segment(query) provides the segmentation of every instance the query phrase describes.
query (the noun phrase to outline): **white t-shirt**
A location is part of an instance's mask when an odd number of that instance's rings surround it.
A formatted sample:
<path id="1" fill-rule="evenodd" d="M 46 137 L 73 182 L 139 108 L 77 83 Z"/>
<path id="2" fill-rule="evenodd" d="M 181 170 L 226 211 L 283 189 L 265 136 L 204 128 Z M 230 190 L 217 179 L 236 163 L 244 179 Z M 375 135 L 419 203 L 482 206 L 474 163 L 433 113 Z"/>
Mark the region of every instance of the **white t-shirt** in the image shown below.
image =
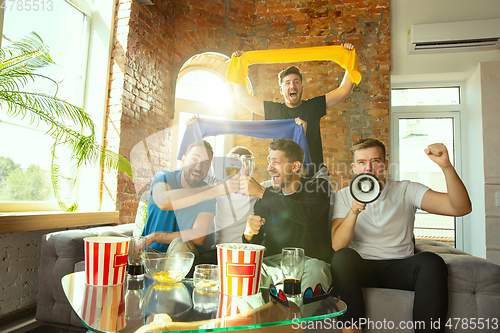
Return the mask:
<path id="1" fill-rule="evenodd" d="M 233 193 L 228 196 L 221 196 L 216 198 L 216 212 L 214 220 L 214 224 L 216 233 L 215 238 L 215 244 L 228 243 L 241 243 L 246 224 L 248 217 L 254 213 L 253 207 L 258 198 L 237 193 Z M 260 185 L 266 188 L 273 185 L 272 179 L 260 183 Z"/>
<path id="2" fill-rule="evenodd" d="M 406 180 L 402 181 L 397 181 L 390 179 L 386 179 L 386 183 L 379 198 L 374 202 L 366 205 L 366 209 L 358 215 L 353 239 L 349 247 L 355 250 L 365 259 L 399 259 L 406 258 L 414 254 L 413 233 L 416 209 L 420 208 L 423 196 L 429 188 L 424 185 Z M 353 200 L 348 186 L 338 192 L 334 208 L 333 218 L 345 218 L 351 209 Z"/>
<path id="3" fill-rule="evenodd" d="M 253 214 L 253 208 L 257 198 L 252 196 L 234 193 L 233 193 L 228 196 L 223 196 L 217 197 L 216 206 L 215 223 L 216 237 L 215 242 L 216 244 L 225 243 L 241 243 L 247 220 L 249 215 Z"/>

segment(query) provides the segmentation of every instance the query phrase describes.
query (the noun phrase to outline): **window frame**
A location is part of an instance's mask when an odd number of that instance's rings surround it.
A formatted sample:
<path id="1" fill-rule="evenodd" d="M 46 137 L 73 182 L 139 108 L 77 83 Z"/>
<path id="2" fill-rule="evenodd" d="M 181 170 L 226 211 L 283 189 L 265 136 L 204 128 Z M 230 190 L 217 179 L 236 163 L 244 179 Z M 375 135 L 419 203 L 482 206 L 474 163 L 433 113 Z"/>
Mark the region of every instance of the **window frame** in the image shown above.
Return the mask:
<path id="1" fill-rule="evenodd" d="M 116 2 L 112 1 L 86 0 L 64 0 L 69 4 L 86 16 L 86 24 L 84 32 L 85 43 L 84 48 L 86 56 L 82 56 L 78 65 L 82 69 L 80 73 L 82 77 L 79 83 L 79 88 L 82 92 L 75 101 L 69 101 L 76 105 L 80 105 L 85 111 L 91 115 L 96 127 L 96 142 L 102 145 L 104 141 L 104 131 L 108 97 L 109 70 L 113 45 L 114 24 L 116 7 Z M 101 169 L 99 165 L 89 165 L 80 167 L 77 176 L 74 199 L 79 204 L 79 211 L 97 211 L 101 210 L 100 187 L 102 179 Z M 7 212 L 60 211 L 57 202 L 0 202 L 0 213 Z M 4 9 L 0 7 L 0 31 L 3 32 L 4 20 Z"/>
<path id="2" fill-rule="evenodd" d="M 192 71 L 201 70 L 207 71 L 212 73 L 219 77 L 226 85 L 231 94 L 232 100 L 232 107 L 229 107 L 223 115 L 227 120 L 235 120 L 235 112 L 230 112 L 229 110 L 233 111 L 236 105 L 236 101 L 233 88 L 225 79 L 221 73 L 211 68 L 197 65 L 198 66 L 190 66 L 180 71 L 177 76 L 176 85 L 183 76 Z M 175 161 L 177 160 L 177 147 L 179 143 L 178 140 L 179 116 L 180 112 L 193 112 L 190 110 L 181 110 L 181 106 L 178 105 L 178 101 L 188 107 L 191 105 L 202 105 L 203 102 L 182 99 L 180 98 L 175 98 L 176 102 L 173 124 L 174 128 L 172 138 L 172 146 L 176 148 L 176 150 L 172 149 L 171 161 Z M 225 151 L 228 151 L 234 147 L 235 135 L 225 135 Z M 215 115 L 209 110 L 207 111 L 198 112 L 197 113 L 211 116 Z"/>
<path id="3" fill-rule="evenodd" d="M 460 104 L 440 105 L 410 106 L 390 106 L 390 148 L 389 158 L 390 162 L 395 163 L 399 166 L 399 119 L 406 119 L 425 118 L 429 119 L 444 118 L 453 118 L 454 146 L 454 167 L 460 177 L 462 177 L 462 160 L 461 125 L 461 116 L 465 110 L 465 106 L 463 102 L 463 88 L 461 84 L 444 84 L 440 85 L 420 83 L 422 84 L 394 86 L 390 89 L 443 88 L 458 87 L 460 96 Z M 455 248 L 464 250 L 463 217 L 455 217 Z M 399 168 L 390 169 L 390 174 L 393 179 L 400 179 Z"/>
<path id="4" fill-rule="evenodd" d="M 429 89 L 433 89 L 452 88 L 458 88 L 459 95 L 459 99 L 458 104 L 450 104 L 420 105 L 407 105 L 410 106 L 427 106 L 448 105 L 458 105 L 462 104 L 461 94 L 460 96 L 461 89 L 459 85 L 449 85 L 445 86 L 421 86 L 408 88 L 408 87 L 402 88 L 404 87 L 392 87 L 391 90 L 391 100 L 392 98 L 392 92 L 396 90 L 412 90 Z M 398 106 L 394 105 L 394 107 L 405 107 L 403 106 Z M 391 105 L 392 107 L 392 102 Z"/>

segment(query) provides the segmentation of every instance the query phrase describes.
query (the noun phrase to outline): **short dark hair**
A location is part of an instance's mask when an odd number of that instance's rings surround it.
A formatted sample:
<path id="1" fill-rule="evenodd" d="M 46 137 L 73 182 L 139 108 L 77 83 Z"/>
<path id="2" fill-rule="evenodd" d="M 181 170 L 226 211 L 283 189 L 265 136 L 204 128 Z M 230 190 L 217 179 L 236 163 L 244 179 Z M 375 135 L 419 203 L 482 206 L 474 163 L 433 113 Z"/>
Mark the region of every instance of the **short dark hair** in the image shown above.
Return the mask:
<path id="1" fill-rule="evenodd" d="M 285 77 L 290 74 L 298 74 L 302 83 L 302 75 L 298 67 L 294 66 L 291 66 L 282 71 L 278 74 L 279 82 L 280 87 L 284 78 Z"/>
<path id="2" fill-rule="evenodd" d="M 385 161 L 386 157 L 386 148 L 385 144 L 381 141 L 377 139 L 371 138 L 364 138 L 366 139 L 361 139 L 354 143 L 351 148 L 351 152 L 354 160 L 354 154 L 356 150 L 374 147 L 378 147 L 380 148 L 382 152 L 382 156 Z"/>
<path id="3" fill-rule="evenodd" d="M 252 152 L 247 148 L 242 146 L 237 146 L 233 148 L 232 148 L 229 153 L 232 154 L 236 154 L 241 155 L 239 156 L 246 155 L 253 156 Z"/>
<path id="4" fill-rule="evenodd" d="M 302 148 L 299 144 L 292 140 L 288 139 L 276 139 L 271 142 L 269 146 L 269 150 L 277 151 L 275 150 L 283 151 L 290 162 L 292 163 L 297 161 L 303 164 L 304 158 L 304 152 Z"/>
<path id="5" fill-rule="evenodd" d="M 194 142 L 189 145 L 185 153 L 186 156 L 194 147 L 199 146 L 203 146 L 210 152 L 212 157 L 213 157 L 214 151 L 213 153 L 213 149 L 210 143 L 204 140 L 200 140 Z"/>

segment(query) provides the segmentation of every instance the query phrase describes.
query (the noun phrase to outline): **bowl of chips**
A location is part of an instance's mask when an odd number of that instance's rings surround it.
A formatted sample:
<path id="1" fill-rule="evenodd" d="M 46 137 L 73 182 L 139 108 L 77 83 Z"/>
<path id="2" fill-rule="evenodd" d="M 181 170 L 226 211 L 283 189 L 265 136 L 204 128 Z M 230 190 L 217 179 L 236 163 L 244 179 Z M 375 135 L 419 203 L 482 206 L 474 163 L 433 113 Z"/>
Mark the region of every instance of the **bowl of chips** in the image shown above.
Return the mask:
<path id="1" fill-rule="evenodd" d="M 194 262 L 195 255 L 190 252 L 180 252 L 172 254 L 147 252 L 143 254 L 143 261 L 147 276 L 159 283 L 176 283 L 183 280 L 190 270 Z"/>

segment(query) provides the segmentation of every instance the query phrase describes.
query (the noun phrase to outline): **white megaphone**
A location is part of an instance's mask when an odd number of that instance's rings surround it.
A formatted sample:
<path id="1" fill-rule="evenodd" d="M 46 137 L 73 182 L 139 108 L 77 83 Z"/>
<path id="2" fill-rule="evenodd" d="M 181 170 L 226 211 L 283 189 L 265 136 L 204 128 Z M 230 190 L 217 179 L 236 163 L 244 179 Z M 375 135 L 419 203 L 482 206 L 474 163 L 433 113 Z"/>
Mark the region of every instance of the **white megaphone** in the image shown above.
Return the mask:
<path id="1" fill-rule="evenodd" d="M 362 173 L 354 177 L 350 184 L 350 192 L 353 198 L 358 202 L 367 204 L 373 202 L 378 199 L 381 193 L 381 184 L 378 178 L 371 174 L 367 173 Z"/>

